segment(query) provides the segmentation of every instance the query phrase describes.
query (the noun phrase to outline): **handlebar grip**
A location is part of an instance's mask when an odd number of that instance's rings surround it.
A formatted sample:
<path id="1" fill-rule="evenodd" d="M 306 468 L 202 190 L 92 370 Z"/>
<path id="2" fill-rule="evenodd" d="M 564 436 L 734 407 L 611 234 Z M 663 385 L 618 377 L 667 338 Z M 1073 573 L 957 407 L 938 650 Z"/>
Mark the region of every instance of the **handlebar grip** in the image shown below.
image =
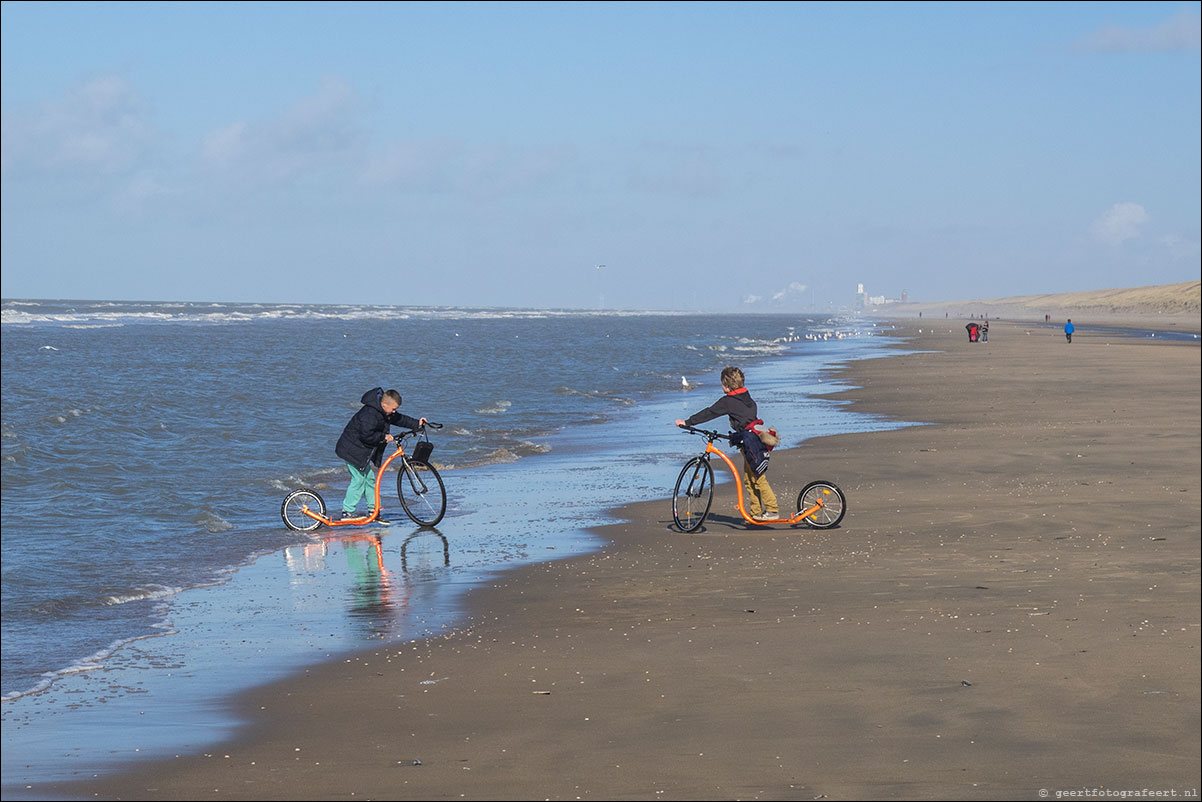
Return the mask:
<path id="1" fill-rule="evenodd" d="M 425 425 L 426 428 L 439 429 L 443 428 L 443 424 L 429 421 L 427 421 Z"/>

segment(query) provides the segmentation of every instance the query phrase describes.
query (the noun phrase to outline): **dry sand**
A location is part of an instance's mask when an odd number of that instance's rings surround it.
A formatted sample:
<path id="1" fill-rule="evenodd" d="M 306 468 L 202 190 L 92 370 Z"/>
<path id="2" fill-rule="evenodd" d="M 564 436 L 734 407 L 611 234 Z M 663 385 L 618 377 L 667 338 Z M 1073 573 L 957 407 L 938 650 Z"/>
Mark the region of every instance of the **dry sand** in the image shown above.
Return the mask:
<path id="1" fill-rule="evenodd" d="M 998 322 L 988 344 L 968 344 L 960 320 L 933 332 L 908 323 L 915 354 L 851 363 L 856 409 L 935 425 L 825 438 L 775 454 L 771 477 L 782 499 L 813 477 L 834 480 L 848 495 L 849 513 L 838 530 L 750 529 L 733 517 L 730 484 L 719 489 L 713 519 L 695 536 L 675 533 L 665 501 L 626 508 L 623 522 L 601 530 L 610 543 L 597 554 L 518 570 L 472 597 L 473 616 L 462 629 L 441 639 L 381 648 L 250 693 L 240 701 L 249 722 L 242 738 L 202 756 L 185 756 L 108 779 L 32 792 L 107 799 L 726 799 L 1039 798 L 1157 792 L 1197 798 L 1199 774 L 1200 346 L 1079 333 L 1070 346 L 1058 331 Z"/>

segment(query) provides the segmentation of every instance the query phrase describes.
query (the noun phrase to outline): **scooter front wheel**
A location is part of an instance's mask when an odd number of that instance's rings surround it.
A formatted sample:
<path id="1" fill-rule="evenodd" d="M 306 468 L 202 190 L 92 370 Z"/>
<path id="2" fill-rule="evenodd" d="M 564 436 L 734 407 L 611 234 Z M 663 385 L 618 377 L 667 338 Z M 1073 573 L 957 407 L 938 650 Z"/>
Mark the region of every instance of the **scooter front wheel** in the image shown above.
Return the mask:
<path id="1" fill-rule="evenodd" d="M 437 470 L 430 464 L 422 461 L 406 459 L 397 475 L 397 491 L 400 502 L 406 513 L 415 523 L 425 527 L 435 527 L 442 519 L 446 510 L 446 493 L 443 481 Z"/>
<path id="2" fill-rule="evenodd" d="M 324 517 L 326 513 L 326 507 L 323 499 L 316 491 L 306 488 L 302 488 L 291 492 L 286 496 L 281 506 L 281 517 L 288 528 L 297 531 L 313 531 L 322 526 L 322 522 L 306 514 L 305 509 Z"/>
<path id="3" fill-rule="evenodd" d="M 701 527 L 709 512 L 713 494 L 713 470 L 708 461 L 700 457 L 695 457 L 686 463 L 679 476 L 675 486 L 673 498 L 673 518 L 678 528 L 685 533 L 693 532 Z"/>

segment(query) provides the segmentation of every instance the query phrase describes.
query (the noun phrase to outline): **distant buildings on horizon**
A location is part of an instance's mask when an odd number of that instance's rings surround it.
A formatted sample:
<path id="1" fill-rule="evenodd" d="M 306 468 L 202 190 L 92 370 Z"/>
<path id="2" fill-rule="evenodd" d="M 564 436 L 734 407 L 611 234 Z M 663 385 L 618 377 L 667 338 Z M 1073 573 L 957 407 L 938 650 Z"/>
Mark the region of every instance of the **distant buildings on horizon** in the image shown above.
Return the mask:
<path id="1" fill-rule="evenodd" d="M 869 296 L 866 291 L 864 283 L 858 283 L 855 297 L 854 308 L 857 311 L 868 311 L 884 305 L 896 303 L 909 303 L 908 290 L 903 289 L 900 298 L 894 299 L 883 296 Z"/>

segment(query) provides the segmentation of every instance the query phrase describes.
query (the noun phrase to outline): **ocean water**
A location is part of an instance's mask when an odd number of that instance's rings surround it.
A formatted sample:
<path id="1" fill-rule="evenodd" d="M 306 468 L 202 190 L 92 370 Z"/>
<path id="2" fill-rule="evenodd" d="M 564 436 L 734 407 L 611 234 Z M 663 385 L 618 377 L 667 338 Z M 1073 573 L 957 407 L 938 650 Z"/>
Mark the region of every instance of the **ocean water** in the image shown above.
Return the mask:
<path id="1" fill-rule="evenodd" d="M 891 339 L 868 323 L 804 315 L 745 316 L 448 308 L 31 301 L 5 300 L 2 306 L 2 687 L 4 787 L 113 768 L 125 760 L 203 747 L 236 727 L 226 702 L 233 692 L 366 645 L 439 635 L 461 620 L 464 593 L 509 567 L 596 549 L 599 542 L 586 531 L 620 503 L 668 496 L 680 466 L 701 445 L 670 425 L 720 396 L 718 373 L 726 363 L 743 366 L 764 418 L 784 434 L 783 447 L 813 436 L 900 426 L 849 411 L 828 397 L 830 365 L 880 355 Z M 402 393 L 402 411 L 446 424 L 431 437 L 449 494 L 448 514 L 436 531 L 416 529 L 404 517 L 388 480 L 383 497 L 393 525 L 296 533 L 283 527 L 278 508 L 288 489 L 316 487 L 334 507 L 345 489 L 346 472 L 332 447 L 363 392 L 379 385 Z M 814 477 L 773 477 L 782 499 Z"/>

